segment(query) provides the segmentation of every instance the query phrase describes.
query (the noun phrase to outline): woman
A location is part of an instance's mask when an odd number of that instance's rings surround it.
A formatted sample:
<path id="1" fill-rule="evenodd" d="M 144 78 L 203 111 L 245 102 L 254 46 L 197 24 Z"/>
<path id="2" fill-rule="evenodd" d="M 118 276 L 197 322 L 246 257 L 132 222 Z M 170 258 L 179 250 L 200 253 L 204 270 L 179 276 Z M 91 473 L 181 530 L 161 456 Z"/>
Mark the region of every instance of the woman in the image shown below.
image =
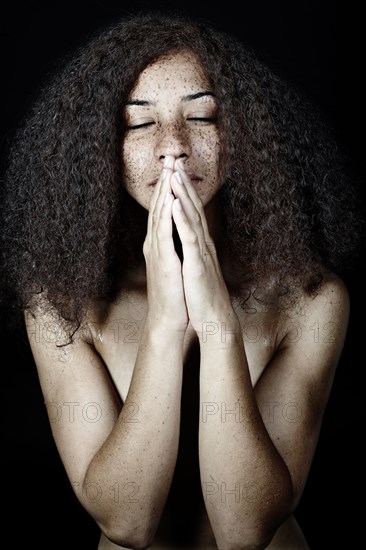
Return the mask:
<path id="1" fill-rule="evenodd" d="M 234 39 L 198 22 L 157 14 L 133 15 L 104 30 L 76 53 L 43 90 L 13 144 L 6 177 L 2 238 L 6 293 L 23 313 L 56 446 L 76 496 L 101 529 L 99 548 L 194 548 L 198 549 L 309 548 L 293 515 L 302 495 L 317 444 L 323 416 L 346 335 L 349 313 L 349 296 L 341 275 L 355 247 L 358 224 L 354 193 L 341 158 L 331 136 L 301 98 Z"/>

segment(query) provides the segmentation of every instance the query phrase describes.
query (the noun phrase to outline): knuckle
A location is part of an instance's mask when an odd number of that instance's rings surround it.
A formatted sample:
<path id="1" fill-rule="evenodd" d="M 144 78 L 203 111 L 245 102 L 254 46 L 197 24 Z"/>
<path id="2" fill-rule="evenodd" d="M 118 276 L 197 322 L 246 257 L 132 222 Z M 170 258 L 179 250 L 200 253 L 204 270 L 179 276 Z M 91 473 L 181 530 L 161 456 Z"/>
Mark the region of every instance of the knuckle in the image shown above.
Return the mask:
<path id="1" fill-rule="evenodd" d="M 203 210 L 203 204 L 201 199 L 199 197 L 196 202 L 196 206 L 198 210 L 200 213 L 201 214 Z"/>
<path id="2" fill-rule="evenodd" d="M 143 244 L 143 253 L 145 257 L 149 255 L 150 250 L 150 246 L 148 242 L 147 241 L 146 239 Z"/>
<path id="3" fill-rule="evenodd" d="M 159 240 L 163 240 L 165 235 L 163 231 L 161 229 L 157 229 L 156 234 L 157 239 Z"/>
<path id="4" fill-rule="evenodd" d="M 198 237 L 196 233 L 192 231 L 191 230 L 188 234 L 186 239 L 188 244 L 192 245 L 196 245 L 198 242 Z"/>
<path id="5" fill-rule="evenodd" d="M 197 212 L 195 212 L 192 217 L 192 222 L 195 224 L 199 224 L 201 221 L 201 217 L 199 213 Z"/>

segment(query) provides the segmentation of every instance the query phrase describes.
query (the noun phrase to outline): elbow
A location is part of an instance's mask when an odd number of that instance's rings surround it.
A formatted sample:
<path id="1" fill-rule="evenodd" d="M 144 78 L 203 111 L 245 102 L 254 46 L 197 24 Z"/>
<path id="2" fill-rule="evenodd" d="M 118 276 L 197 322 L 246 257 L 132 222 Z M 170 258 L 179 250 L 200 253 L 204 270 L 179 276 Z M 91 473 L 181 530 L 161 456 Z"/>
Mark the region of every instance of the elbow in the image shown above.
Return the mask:
<path id="1" fill-rule="evenodd" d="M 270 544 L 272 540 L 273 536 L 272 534 L 269 538 L 268 536 L 264 536 L 263 533 L 260 533 L 256 536 L 247 540 L 244 546 L 239 546 L 236 548 L 243 550 L 263 550 L 267 548 Z"/>
<path id="2" fill-rule="evenodd" d="M 97 518 L 94 513 L 94 519 L 105 537 L 114 544 L 120 547 L 133 550 L 143 550 L 147 549 L 153 544 L 159 521 L 159 517 L 157 514 L 147 511 L 141 514 L 137 513 L 133 516 L 124 510 L 119 510 L 114 509 L 106 511 L 104 509 L 104 514 L 99 514 Z"/>
<path id="3" fill-rule="evenodd" d="M 120 529 L 115 526 L 111 527 L 111 526 L 108 527 L 100 525 L 102 531 L 106 538 L 110 540 L 113 543 L 124 548 L 135 550 L 146 550 L 152 545 L 155 533 L 150 529 L 137 528 L 133 531 Z"/>
<path id="4" fill-rule="evenodd" d="M 133 535 L 129 536 L 128 534 L 111 533 L 104 531 L 104 535 L 113 543 L 124 548 L 131 550 L 146 550 L 151 546 L 152 542 L 149 538 L 139 535 Z"/>
<path id="5" fill-rule="evenodd" d="M 260 533 L 253 533 L 245 535 L 241 540 L 233 539 L 227 540 L 222 544 L 218 543 L 218 547 L 227 550 L 263 550 L 268 547 L 273 537 L 265 537 Z"/>
<path id="6" fill-rule="evenodd" d="M 224 550 L 265 550 L 270 544 L 279 526 L 274 527 L 273 522 L 267 522 L 262 520 L 259 524 L 251 525 L 242 525 L 242 529 L 230 529 L 230 531 L 226 530 L 226 532 L 216 537 L 218 548 Z"/>
<path id="7" fill-rule="evenodd" d="M 249 516 L 247 508 L 247 520 L 243 522 L 243 516 L 241 516 L 240 527 L 237 529 L 233 528 L 233 522 L 228 523 L 222 530 L 221 533 L 217 538 L 218 548 L 228 550 L 264 550 L 269 546 L 278 529 L 293 511 L 293 492 L 290 484 L 286 484 L 279 489 L 271 485 L 270 490 L 265 499 L 261 500 L 261 507 L 253 507 Z"/>

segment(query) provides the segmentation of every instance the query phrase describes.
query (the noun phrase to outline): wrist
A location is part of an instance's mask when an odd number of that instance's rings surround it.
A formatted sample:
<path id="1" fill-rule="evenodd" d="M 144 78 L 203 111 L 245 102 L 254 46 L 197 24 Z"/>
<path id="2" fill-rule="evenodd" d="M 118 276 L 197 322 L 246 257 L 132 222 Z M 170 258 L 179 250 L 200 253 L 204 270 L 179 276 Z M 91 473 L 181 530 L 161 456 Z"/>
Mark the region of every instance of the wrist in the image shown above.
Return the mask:
<path id="1" fill-rule="evenodd" d="M 144 332 L 149 334 L 152 338 L 160 341 L 165 340 L 172 342 L 183 342 L 187 328 L 189 322 L 178 322 L 168 318 L 155 316 L 152 312 L 148 312 L 145 322 L 144 328 Z"/>
<path id="2" fill-rule="evenodd" d="M 241 328 L 239 320 L 234 310 L 228 310 L 228 311 L 219 315 L 213 315 L 200 322 L 198 326 L 196 324 L 196 331 L 201 345 L 217 345 L 220 347 L 234 343 L 239 343 L 242 338 Z"/>

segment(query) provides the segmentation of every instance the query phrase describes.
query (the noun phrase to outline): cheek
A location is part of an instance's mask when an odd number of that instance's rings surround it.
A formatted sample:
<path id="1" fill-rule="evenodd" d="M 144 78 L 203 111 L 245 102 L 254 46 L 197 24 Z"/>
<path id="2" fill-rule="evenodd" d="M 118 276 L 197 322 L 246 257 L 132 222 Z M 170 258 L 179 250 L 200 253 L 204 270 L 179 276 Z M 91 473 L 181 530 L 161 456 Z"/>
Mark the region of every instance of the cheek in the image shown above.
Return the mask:
<path id="1" fill-rule="evenodd" d="M 127 187 L 135 184 L 142 178 L 150 160 L 150 154 L 148 148 L 136 143 L 135 140 L 126 140 L 122 147 L 121 153 L 123 173 L 126 184 Z"/>
<path id="2" fill-rule="evenodd" d="M 217 135 L 213 135 L 199 143 L 197 141 L 197 148 L 195 151 L 196 156 L 200 158 L 203 161 L 201 165 L 203 170 L 204 182 L 197 185 L 197 191 L 204 205 L 205 206 L 217 193 L 221 187 L 220 168 L 219 164 L 220 152 L 220 142 Z"/>
<path id="3" fill-rule="evenodd" d="M 208 133 L 203 131 L 197 133 L 194 140 L 195 144 L 196 153 L 204 160 L 210 163 L 218 162 L 220 146 L 220 141 L 218 131 L 213 131 Z"/>
<path id="4" fill-rule="evenodd" d="M 195 150 L 195 154 L 202 162 L 206 172 L 210 174 L 211 178 L 216 179 L 218 176 L 219 165 L 220 151 L 220 142 L 219 137 L 217 132 L 214 132 L 208 136 L 206 135 L 199 136 L 201 138 L 196 140 L 194 150 Z"/>

